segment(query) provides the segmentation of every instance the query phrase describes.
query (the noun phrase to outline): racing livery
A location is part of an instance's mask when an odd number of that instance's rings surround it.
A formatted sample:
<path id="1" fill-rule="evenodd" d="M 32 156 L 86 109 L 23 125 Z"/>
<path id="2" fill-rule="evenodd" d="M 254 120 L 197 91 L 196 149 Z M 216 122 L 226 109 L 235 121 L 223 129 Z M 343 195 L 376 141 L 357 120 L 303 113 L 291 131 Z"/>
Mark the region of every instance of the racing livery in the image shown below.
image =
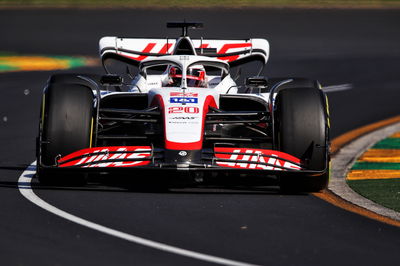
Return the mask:
<path id="1" fill-rule="evenodd" d="M 104 37 L 100 40 L 100 53 L 106 75 L 71 74 L 59 74 L 51 76 L 44 90 L 37 142 L 37 172 L 40 182 L 47 183 L 54 181 L 61 175 L 78 176 L 87 172 L 110 173 L 117 171 L 134 172 L 143 171 L 171 171 L 200 175 L 226 176 L 238 174 L 245 176 L 278 177 L 282 189 L 298 191 L 317 191 L 326 187 L 329 174 L 329 113 L 326 97 L 317 81 L 301 78 L 265 78 L 257 75 L 246 78 L 244 86 L 236 83 L 241 71 L 232 74 L 234 68 L 240 69 L 251 63 L 257 62 L 263 66 L 267 63 L 269 55 L 269 45 L 266 39 L 223 40 L 213 39 L 192 39 L 187 35 L 188 28 L 202 27 L 202 23 L 184 22 L 167 23 L 170 28 L 182 28 L 182 35 L 176 39 L 164 39 Z"/>

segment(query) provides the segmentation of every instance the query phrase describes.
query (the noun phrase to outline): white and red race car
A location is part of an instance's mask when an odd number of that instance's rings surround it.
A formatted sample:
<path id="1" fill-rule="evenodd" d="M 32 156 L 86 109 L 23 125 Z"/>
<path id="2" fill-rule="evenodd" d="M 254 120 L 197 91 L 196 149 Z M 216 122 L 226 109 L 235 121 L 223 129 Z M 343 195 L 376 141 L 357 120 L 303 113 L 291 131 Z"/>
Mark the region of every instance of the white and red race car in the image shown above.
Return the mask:
<path id="1" fill-rule="evenodd" d="M 214 177 L 234 175 L 278 178 L 282 189 L 297 191 L 317 191 L 326 187 L 329 175 L 329 115 L 327 99 L 317 81 L 300 78 L 280 78 L 268 79 L 259 76 L 247 77 L 245 85 L 239 86 L 231 75 L 231 68 L 244 67 L 247 63 L 260 62 L 265 66 L 269 55 L 269 43 L 263 39 L 224 40 L 210 39 L 191 39 L 187 34 L 188 28 L 200 27 L 200 23 L 178 22 L 166 24 L 170 27 L 182 28 L 182 36 L 176 39 L 158 39 L 103 37 L 100 41 L 100 53 L 107 75 L 61 74 L 51 76 L 44 91 L 41 109 L 39 136 L 37 140 L 37 174 L 41 183 L 52 182 L 65 175 L 76 178 L 87 172 L 109 173 L 120 171 L 136 173 L 142 171 L 187 173 L 187 177 L 209 175 Z"/>

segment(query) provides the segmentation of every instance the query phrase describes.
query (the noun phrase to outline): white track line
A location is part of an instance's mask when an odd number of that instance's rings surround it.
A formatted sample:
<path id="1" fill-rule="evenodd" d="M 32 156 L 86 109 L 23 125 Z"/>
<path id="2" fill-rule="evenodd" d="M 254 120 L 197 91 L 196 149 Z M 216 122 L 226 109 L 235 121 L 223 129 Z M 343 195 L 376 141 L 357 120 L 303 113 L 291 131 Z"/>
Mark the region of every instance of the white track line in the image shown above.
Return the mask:
<path id="1" fill-rule="evenodd" d="M 19 178 L 18 183 L 18 187 L 21 194 L 27 199 L 36 205 L 58 216 L 70 221 L 103 233 L 129 241 L 141 245 L 167 252 L 187 257 L 217 264 L 237 266 L 254 266 L 256 265 L 243 262 L 218 257 L 176 247 L 150 240 L 116 230 L 106 227 L 84 219 L 66 212 L 48 203 L 37 196 L 31 188 L 31 182 L 32 178 L 35 174 L 35 166 L 36 162 L 33 162 L 22 174 Z"/>
<path id="2" fill-rule="evenodd" d="M 353 85 L 351 84 L 340 84 L 342 85 L 337 85 L 325 86 L 322 88 L 324 92 L 328 92 L 327 93 L 340 91 L 349 90 L 353 88 Z"/>

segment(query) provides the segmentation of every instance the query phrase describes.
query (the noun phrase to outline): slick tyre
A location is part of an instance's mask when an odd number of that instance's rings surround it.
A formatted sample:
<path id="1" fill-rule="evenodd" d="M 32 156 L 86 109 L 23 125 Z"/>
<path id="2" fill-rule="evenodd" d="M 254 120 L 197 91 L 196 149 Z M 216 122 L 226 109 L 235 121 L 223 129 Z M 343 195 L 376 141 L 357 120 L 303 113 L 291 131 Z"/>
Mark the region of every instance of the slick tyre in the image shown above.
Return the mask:
<path id="1" fill-rule="evenodd" d="M 93 93 L 88 87 L 76 84 L 67 84 L 53 83 L 47 87 L 43 98 L 41 112 L 40 130 L 38 144 L 38 160 L 42 165 L 49 166 L 54 166 L 56 163 L 56 157 L 63 156 L 78 150 L 90 147 L 93 127 Z M 81 174 L 71 173 L 52 172 L 48 169 L 41 167 L 38 163 L 37 172 L 40 183 L 45 184 L 83 184 L 85 181 L 85 175 Z"/>
<path id="2" fill-rule="evenodd" d="M 306 164 L 309 170 L 323 171 L 323 174 L 310 176 L 310 175 L 299 174 L 295 176 L 289 175 L 280 177 L 280 185 L 282 192 L 294 193 L 301 192 L 317 192 L 327 187 L 329 177 L 328 164 L 329 166 L 328 144 L 328 113 L 324 93 L 316 86 L 312 87 L 291 87 L 283 89 L 278 93 L 276 100 L 276 108 L 275 119 L 276 133 L 275 135 L 277 139 L 276 143 L 279 150 L 292 155 L 303 160 Z M 304 79 L 300 82 L 304 85 Z"/>

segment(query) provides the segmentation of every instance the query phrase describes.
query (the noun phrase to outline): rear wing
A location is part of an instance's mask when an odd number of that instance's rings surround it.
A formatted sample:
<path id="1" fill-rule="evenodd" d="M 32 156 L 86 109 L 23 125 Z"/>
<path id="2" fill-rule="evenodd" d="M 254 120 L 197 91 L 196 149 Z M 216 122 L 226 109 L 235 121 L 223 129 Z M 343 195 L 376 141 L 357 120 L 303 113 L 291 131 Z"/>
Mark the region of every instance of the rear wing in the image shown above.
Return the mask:
<path id="1" fill-rule="evenodd" d="M 210 39 L 191 39 L 188 37 L 183 37 L 176 39 L 127 38 L 111 37 L 102 37 L 99 43 L 100 53 L 103 63 L 105 59 L 112 58 L 119 59 L 134 65 L 139 65 L 140 62 L 150 56 L 161 56 L 175 54 L 179 54 L 200 55 L 212 57 L 229 62 L 230 65 L 235 65 L 255 60 L 259 60 L 266 65 L 269 55 L 269 44 L 267 40 L 263 39 L 224 40 Z"/>

